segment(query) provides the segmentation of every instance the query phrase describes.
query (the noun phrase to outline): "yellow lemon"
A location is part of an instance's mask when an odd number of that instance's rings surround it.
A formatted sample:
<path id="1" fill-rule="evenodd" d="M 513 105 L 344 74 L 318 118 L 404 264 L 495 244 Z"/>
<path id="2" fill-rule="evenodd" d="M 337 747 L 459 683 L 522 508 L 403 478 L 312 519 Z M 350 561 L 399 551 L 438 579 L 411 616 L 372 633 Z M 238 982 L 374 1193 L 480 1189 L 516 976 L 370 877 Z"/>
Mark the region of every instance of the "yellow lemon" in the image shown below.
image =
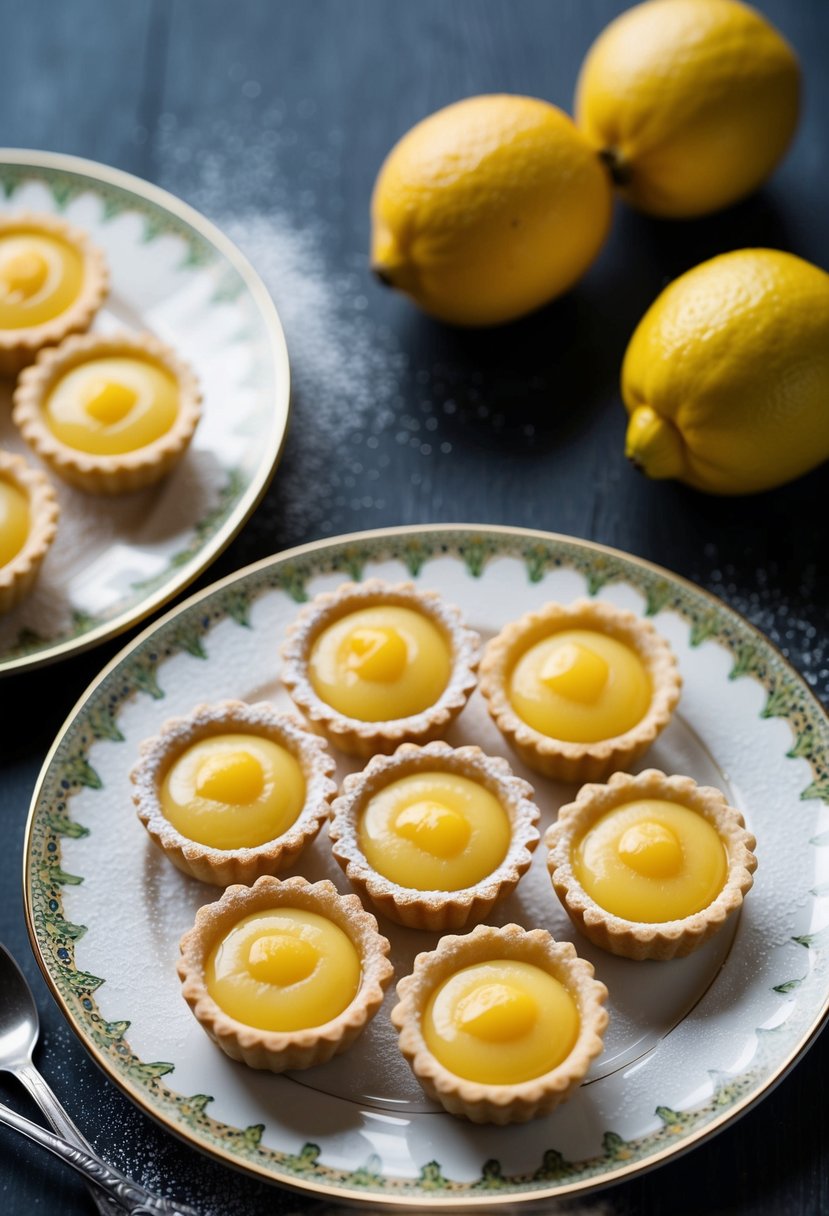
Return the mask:
<path id="1" fill-rule="evenodd" d="M 689 218 L 729 205 L 756 188 L 770 174 L 790 143 L 798 117 L 800 73 L 795 53 L 779 33 L 757 12 L 736 0 L 649 0 L 623 13 L 605 29 L 590 49 L 582 68 L 576 92 L 576 121 L 610 166 L 624 197 L 641 210 L 660 216 Z"/>
<path id="2" fill-rule="evenodd" d="M 629 416 L 625 453 L 652 478 L 676 478 L 700 490 L 721 494 L 744 494 L 768 489 L 801 475 L 829 457 L 829 274 L 794 255 L 774 250 L 746 249 L 718 256 L 690 270 L 666 288 L 643 317 L 628 346 L 622 369 L 622 393 Z"/>
<path id="3" fill-rule="evenodd" d="M 379 278 L 409 295 L 427 312 L 452 323 L 471 326 L 503 323 L 530 311 L 568 289 L 583 274 L 601 248 L 609 226 L 612 190 L 605 170 L 593 150 L 564 112 L 541 100 L 512 95 L 486 95 L 467 98 L 433 114 L 411 129 L 390 152 L 380 171 L 372 199 L 372 265 Z"/>

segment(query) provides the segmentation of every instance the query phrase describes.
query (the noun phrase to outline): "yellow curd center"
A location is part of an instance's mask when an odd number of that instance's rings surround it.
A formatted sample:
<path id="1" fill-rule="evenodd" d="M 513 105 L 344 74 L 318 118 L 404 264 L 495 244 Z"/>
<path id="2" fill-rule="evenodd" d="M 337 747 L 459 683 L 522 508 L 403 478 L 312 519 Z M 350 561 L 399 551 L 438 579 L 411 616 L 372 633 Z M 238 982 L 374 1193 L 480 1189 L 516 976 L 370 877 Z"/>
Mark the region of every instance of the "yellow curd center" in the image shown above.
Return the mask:
<path id="1" fill-rule="evenodd" d="M 694 810 L 671 801 L 654 799 L 629 803 L 608 812 L 574 845 L 572 859 L 575 876 L 592 899 L 609 913 L 635 922 L 660 923 L 689 916 L 711 904 L 726 883 L 728 865 L 725 847 L 714 826 Z"/>
<path id="2" fill-rule="evenodd" d="M 607 635 L 591 630 L 566 630 L 551 635 L 532 646 L 518 659 L 509 678 L 508 693 L 515 712 L 530 726 L 544 735 L 567 742 L 591 743 L 624 734 L 643 718 L 650 704 L 652 692 L 650 679 L 642 661 L 630 647 Z"/>
<path id="3" fill-rule="evenodd" d="M 29 534 L 30 526 L 30 509 L 27 495 L 19 488 L 0 475 L 0 569 L 12 560 L 22 549 Z"/>
<path id="4" fill-rule="evenodd" d="M 110 356 L 90 359 L 67 372 L 53 387 L 44 404 L 45 421 L 56 438 L 74 449 L 94 455 L 120 455 L 145 447 L 165 435 L 171 428 L 178 414 L 180 399 L 177 381 L 171 373 L 149 359 L 130 356 Z"/>
<path id="5" fill-rule="evenodd" d="M 212 848 L 229 849 L 256 847 L 280 836 L 294 823 L 305 802 L 306 786 L 300 764 L 290 751 L 268 739 L 256 735 L 227 734 L 209 737 L 193 744 L 171 766 L 161 783 L 160 798 L 165 817 L 185 837 Z"/>
<path id="6" fill-rule="evenodd" d="M 22 229 L 0 235 L 0 330 L 11 330 L 37 326 L 53 319 L 65 311 L 79 295 L 83 278 L 83 262 L 80 252 L 58 237 L 33 230 Z"/>
<path id="7" fill-rule="evenodd" d="M 419 890 L 455 891 L 474 885 L 496 869 L 504 859 L 510 843 L 510 821 L 498 799 L 482 785 L 455 772 L 427 771 L 406 776 L 384 787 L 369 800 L 361 816 L 358 831 L 359 846 L 373 869 L 398 885 Z"/>
<path id="8" fill-rule="evenodd" d="M 224 1011 L 239 1022 L 267 1031 L 290 1031 L 319 1026 L 339 1015 L 352 1002 L 361 982 L 361 959 L 347 934 L 324 916 L 297 908 L 280 908 L 251 914 L 240 922 L 215 946 L 206 963 L 205 978 L 208 992 Z"/>
<path id="9" fill-rule="evenodd" d="M 539 1076 L 558 1066 L 571 1052 L 579 1031 L 579 1016 L 575 1001 L 560 981 L 536 965 L 516 960 L 499 959 L 466 967 L 440 984 L 430 998 L 423 1015 L 423 1035 L 429 1049 L 446 1068 L 465 1079 L 488 1084 L 516 1084 Z"/>
<path id="10" fill-rule="evenodd" d="M 309 659 L 309 675 L 314 690 L 322 700 L 346 716 L 368 722 L 385 721 L 403 718 L 422 712 L 437 701 L 447 686 L 451 672 L 451 655 L 448 642 L 439 628 L 421 612 L 397 605 L 379 605 L 350 613 L 323 630 L 313 643 Z"/>

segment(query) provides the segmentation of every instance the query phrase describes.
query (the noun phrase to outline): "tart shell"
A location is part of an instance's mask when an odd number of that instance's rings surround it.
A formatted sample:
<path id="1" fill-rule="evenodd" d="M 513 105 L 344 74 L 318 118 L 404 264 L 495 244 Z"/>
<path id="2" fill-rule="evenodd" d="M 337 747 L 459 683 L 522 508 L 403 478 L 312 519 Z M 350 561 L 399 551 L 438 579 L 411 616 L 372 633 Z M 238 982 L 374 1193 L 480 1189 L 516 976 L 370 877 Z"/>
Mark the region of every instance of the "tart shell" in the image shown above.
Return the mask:
<path id="1" fill-rule="evenodd" d="M 312 884 L 299 876 L 282 881 L 265 875 L 250 887 L 236 885 L 229 887 L 219 901 L 199 909 L 194 926 L 181 940 L 181 956 L 177 968 L 185 1000 L 206 1032 L 228 1056 L 253 1068 L 279 1073 L 291 1069 L 302 1069 L 325 1062 L 349 1047 L 377 1012 L 394 971 L 387 957 L 391 945 L 378 931 L 374 917 L 364 911 L 355 895 L 342 896 L 328 879 Z M 345 932 L 361 957 L 362 977 L 357 995 L 340 1015 L 316 1027 L 288 1032 L 265 1031 L 246 1025 L 225 1014 L 206 989 L 205 964 L 214 944 L 245 916 L 279 907 L 292 907 L 322 914 Z"/>
<path id="2" fill-rule="evenodd" d="M 328 816 L 330 802 L 337 790 L 332 779 L 336 766 L 323 741 L 308 731 L 293 715 L 281 713 L 268 703 L 247 704 L 238 700 L 199 705 L 186 717 L 173 718 L 164 723 L 159 734 L 141 744 L 140 759 L 130 773 L 136 810 L 151 839 L 180 870 L 201 881 L 223 887 L 233 883 L 251 884 L 263 874 L 273 874 L 290 866 L 313 839 Z M 160 785 L 173 762 L 195 742 L 230 731 L 237 731 L 262 736 L 286 748 L 299 762 L 306 784 L 305 804 L 293 824 L 277 838 L 258 846 L 231 850 L 216 849 L 192 840 L 180 833 L 164 815 L 159 795 Z"/>
<path id="3" fill-rule="evenodd" d="M 547 829 L 548 866 L 554 889 L 576 928 L 596 945 L 616 955 L 637 960 L 649 959 L 664 960 L 686 956 L 704 944 L 740 906 L 753 883 L 753 873 L 757 866 L 754 836 L 746 830 L 742 814 L 716 788 L 699 786 L 688 776 L 667 776 L 659 770 L 649 769 L 636 776 L 620 773 L 614 774 L 606 785 L 584 785 L 574 802 L 560 808 L 557 822 Z M 728 871 L 724 888 L 707 907 L 688 917 L 660 923 L 633 922 L 614 915 L 602 908 L 586 893 L 574 874 L 571 859 L 572 845 L 605 813 L 634 800 L 663 799 L 681 804 L 699 813 L 716 829 L 727 851 Z"/>
<path id="4" fill-rule="evenodd" d="M 487 644 L 481 664 L 480 688 L 496 726 L 528 766 L 555 779 L 571 782 L 600 781 L 616 770 L 631 766 L 648 748 L 667 725 L 679 699 L 682 681 L 673 651 L 650 623 L 632 613 L 602 602 L 579 600 L 568 606 L 552 602 L 508 625 Z M 596 630 L 622 642 L 635 652 L 647 670 L 652 686 L 652 702 L 645 716 L 627 732 L 595 743 L 564 742 L 546 735 L 530 726 L 516 713 L 509 698 L 507 684 L 516 661 L 531 646 L 557 632 L 574 629 Z"/>
<path id="5" fill-rule="evenodd" d="M 201 392 L 193 370 L 171 349 L 150 334 L 124 333 L 110 335 L 88 334 L 69 338 L 58 347 L 42 351 L 34 364 L 23 371 L 14 393 L 13 419 L 24 439 L 44 462 L 61 478 L 77 488 L 95 494 L 110 495 L 136 490 L 154 483 L 167 474 L 183 456 L 192 439 L 201 414 Z M 159 365 L 177 380 L 179 391 L 179 411 L 170 430 L 154 441 L 130 452 L 112 455 L 97 455 L 80 451 L 60 441 L 52 432 L 43 418 L 42 406 L 57 381 L 74 368 L 98 356 L 129 356 L 146 359 Z"/>
<path id="6" fill-rule="evenodd" d="M 443 937 L 434 951 L 417 955 L 413 973 L 397 982 L 398 1001 L 390 1016 L 399 1033 L 399 1047 L 427 1094 L 452 1114 L 465 1117 L 473 1122 L 503 1124 L 525 1121 L 550 1112 L 578 1088 L 590 1065 L 603 1049 L 603 1035 L 609 1018 L 606 1011 L 607 988 L 595 979 L 592 964 L 578 957 L 570 942 L 558 942 L 544 929 L 528 931 L 513 923 L 500 928 L 479 926 L 467 935 Z M 466 1080 L 449 1071 L 428 1049 L 422 1031 L 422 1018 L 431 994 L 445 979 L 466 966 L 496 958 L 515 959 L 536 965 L 562 982 L 576 1002 L 581 1026 L 573 1050 L 557 1067 L 536 1078 L 514 1085 L 492 1085 Z"/>
<path id="7" fill-rule="evenodd" d="M 31 590 L 47 552 L 56 534 L 59 511 L 56 495 L 46 475 L 28 464 L 23 458 L 0 450 L 0 477 L 21 490 L 29 500 L 30 522 L 29 533 L 21 550 L 0 569 L 0 613 L 8 611 Z"/>
<path id="8" fill-rule="evenodd" d="M 84 276 L 80 292 L 70 306 L 55 317 L 38 325 L 12 330 L 0 330 L 0 376 L 15 376 L 26 366 L 32 362 L 41 349 L 57 345 L 68 336 L 87 330 L 109 290 L 109 272 L 104 254 L 90 240 L 86 233 L 54 216 L 26 212 L 0 216 L 0 235 L 22 228 L 35 230 L 62 239 L 81 253 L 84 265 Z"/>
<path id="9" fill-rule="evenodd" d="M 487 756 L 478 746 L 466 746 L 455 749 L 440 741 L 422 747 L 403 743 L 392 756 L 376 756 L 362 772 L 345 777 L 342 794 L 332 805 L 330 830 L 334 855 L 361 897 L 370 901 L 382 914 L 404 926 L 437 932 L 457 928 L 485 917 L 496 902 L 512 892 L 530 865 L 539 837 L 538 827 L 539 812 L 532 800 L 534 792 L 530 784 L 515 776 L 504 758 Z M 498 799 L 509 817 L 512 832 L 508 852 L 499 866 L 472 887 L 454 891 L 425 891 L 396 884 L 373 869 L 360 848 L 358 833 L 360 817 L 367 802 L 388 784 L 417 771 L 450 771 L 477 781 Z"/>
<path id="10" fill-rule="evenodd" d="M 436 593 L 418 589 L 412 582 L 392 585 L 376 579 L 360 583 L 345 583 L 333 592 L 320 594 L 304 608 L 288 629 L 281 653 L 284 661 L 282 679 L 292 699 L 317 730 L 339 749 L 353 755 L 368 757 L 380 753 L 388 754 L 404 741 L 424 743 L 442 736 L 449 724 L 463 709 L 475 685 L 480 646 L 479 635 L 464 625 L 458 608 L 445 603 Z M 354 611 L 380 605 L 402 606 L 420 612 L 434 623 L 448 642 L 452 656 L 451 674 L 446 688 L 434 704 L 418 714 L 383 722 L 368 722 L 341 714 L 317 695 L 308 677 L 308 664 L 311 648 L 318 635 L 336 621 Z"/>

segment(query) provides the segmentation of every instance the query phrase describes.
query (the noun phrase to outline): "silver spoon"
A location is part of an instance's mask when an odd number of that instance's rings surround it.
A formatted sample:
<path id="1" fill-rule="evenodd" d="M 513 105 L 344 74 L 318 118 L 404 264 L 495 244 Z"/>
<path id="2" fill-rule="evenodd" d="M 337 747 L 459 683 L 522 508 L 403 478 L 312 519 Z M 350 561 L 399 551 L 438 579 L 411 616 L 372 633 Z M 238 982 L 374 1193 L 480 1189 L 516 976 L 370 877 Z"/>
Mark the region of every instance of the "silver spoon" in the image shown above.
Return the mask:
<path id="1" fill-rule="evenodd" d="M 192 1207 L 155 1195 L 111 1167 L 95 1154 L 78 1148 L 0 1103 L 0 1122 L 10 1126 L 63 1160 L 101 1188 L 121 1206 L 119 1210 L 132 1216 L 199 1216 Z"/>
<path id="2" fill-rule="evenodd" d="M 94 1151 L 58 1100 L 56 1096 L 33 1064 L 32 1052 L 39 1036 L 39 1019 L 36 1004 L 27 980 L 6 948 L 0 944 L 0 1069 L 16 1076 L 29 1092 L 53 1128 L 69 1142 L 86 1151 Z M 91 1197 L 101 1216 L 116 1216 L 122 1209 L 94 1186 L 89 1185 Z"/>
<path id="3" fill-rule="evenodd" d="M 32 1052 L 39 1036 L 39 1019 L 36 1004 L 27 980 L 9 952 L 0 943 L 0 1069 L 16 1076 L 27 1089 L 57 1133 L 91 1159 L 97 1159 L 93 1148 L 79 1130 L 33 1063 Z M 97 1185 L 90 1187 L 92 1197 L 101 1216 L 123 1216 L 125 1202 L 118 1193 L 109 1197 L 98 1189 L 100 1185 L 98 1177 L 89 1179 Z M 143 1192 L 157 1204 L 167 1204 L 166 1200 Z M 151 1211 L 174 1211 L 171 1207 L 156 1207 Z M 137 1191 L 142 1189 L 136 1183 L 129 1183 Z M 22 1117 L 11 1112 L 17 1121 Z M 25 1130 L 13 1121 L 18 1130 Z M 180 1206 L 178 1211 L 190 1210 Z M 32 1124 L 39 1131 L 44 1130 Z"/>

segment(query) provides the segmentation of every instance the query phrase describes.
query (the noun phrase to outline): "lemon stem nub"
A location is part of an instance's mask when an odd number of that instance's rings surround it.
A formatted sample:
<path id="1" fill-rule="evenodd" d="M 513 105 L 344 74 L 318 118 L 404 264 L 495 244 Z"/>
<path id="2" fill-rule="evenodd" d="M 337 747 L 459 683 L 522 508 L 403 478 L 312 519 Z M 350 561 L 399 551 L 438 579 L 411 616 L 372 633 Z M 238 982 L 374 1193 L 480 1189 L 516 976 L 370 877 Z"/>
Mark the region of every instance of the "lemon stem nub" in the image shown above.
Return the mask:
<path id="1" fill-rule="evenodd" d="M 649 477 L 656 479 L 677 478 L 685 471 L 685 447 L 681 434 L 671 421 L 659 415 L 648 405 L 636 407 L 630 418 L 626 436 L 625 453 L 632 463 Z"/>
<path id="2" fill-rule="evenodd" d="M 616 147 L 606 147 L 599 151 L 599 158 L 608 170 L 614 185 L 618 187 L 625 187 L 631 181 L 631 170 L 630 165 Z"/>
<path id="3" fill-rule="evenodd" d="M 405 250 L 401 246 L 394 235 L 387 228 L 379 228 L 372 241 L 371 258 L 371 270 L 376 279 L 385 286 L 406 289 L 412 278 L 412 269 Z"/>

